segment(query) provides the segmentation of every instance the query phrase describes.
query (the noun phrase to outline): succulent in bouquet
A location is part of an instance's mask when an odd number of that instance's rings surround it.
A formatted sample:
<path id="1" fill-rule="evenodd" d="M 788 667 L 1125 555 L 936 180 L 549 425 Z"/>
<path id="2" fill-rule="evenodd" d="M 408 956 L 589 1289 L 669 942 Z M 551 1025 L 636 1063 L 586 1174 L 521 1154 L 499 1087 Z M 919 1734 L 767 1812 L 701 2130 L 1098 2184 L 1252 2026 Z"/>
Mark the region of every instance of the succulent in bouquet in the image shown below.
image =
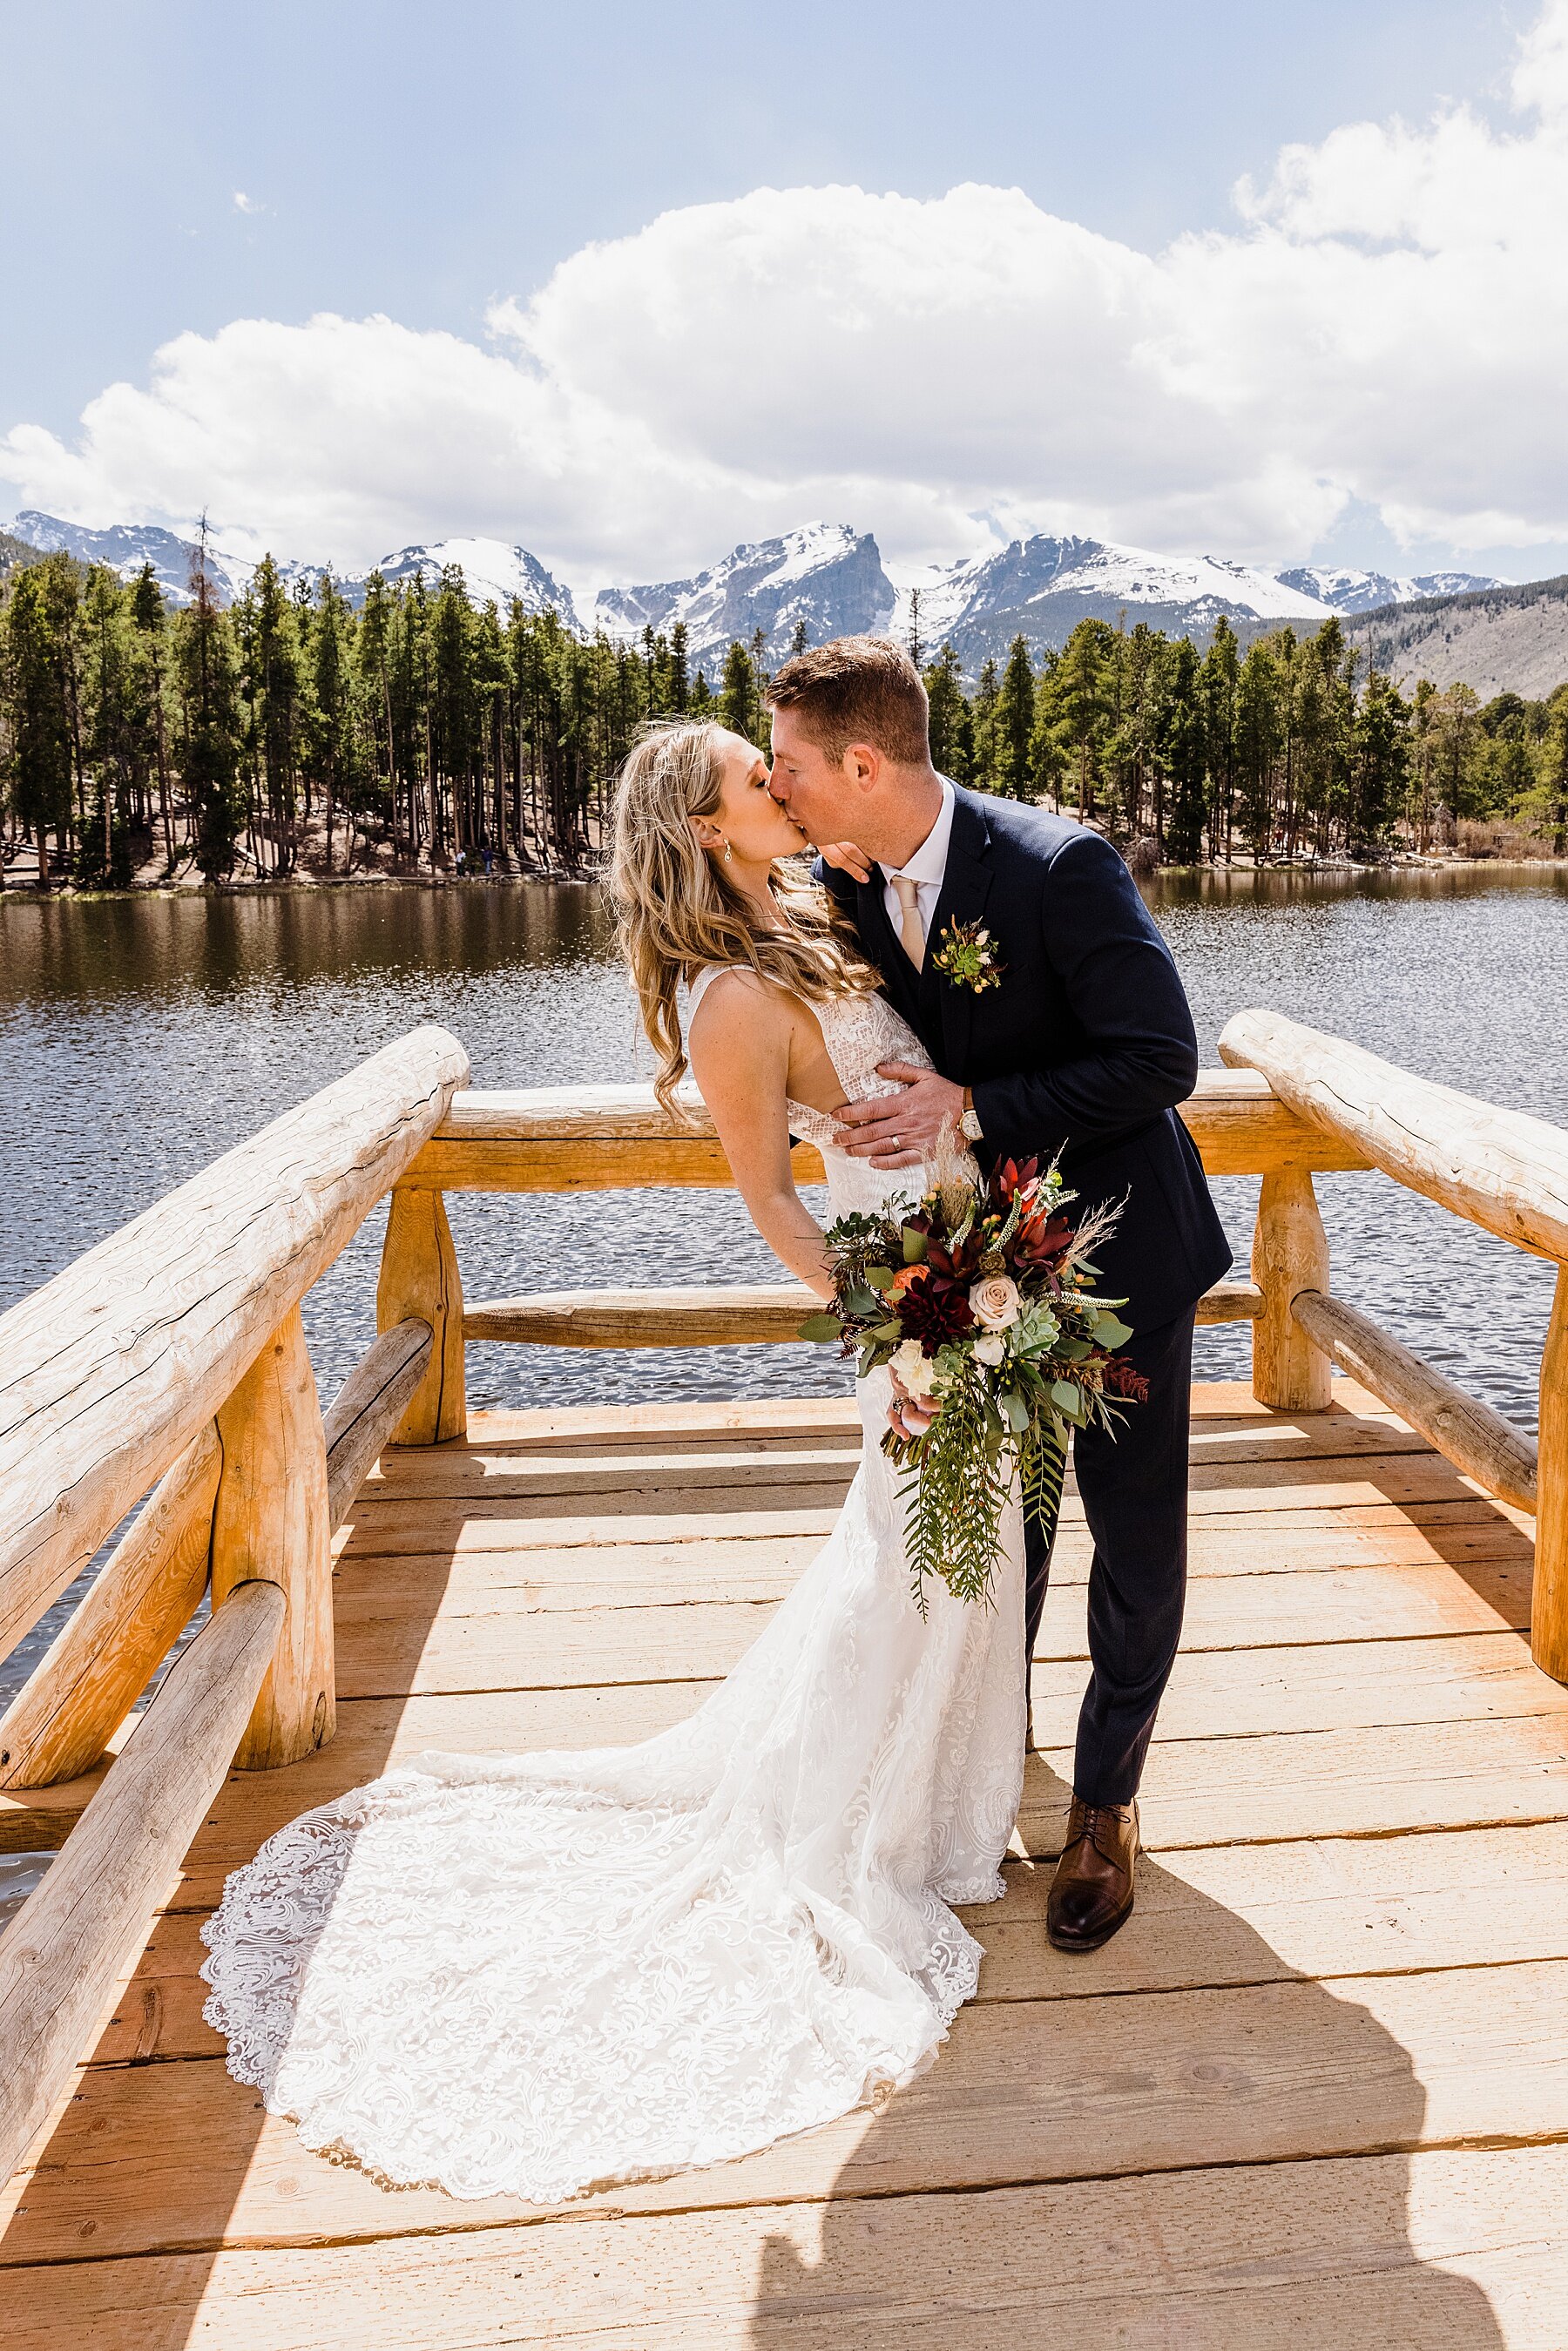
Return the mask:
<path id="1" fill-rule="evenodd" d="M 842 1217 L 824 1235 L 834 1288 L 831 1306 L 801 1325 L 803 1338 L 838 1342 L 862 1378 L 886 1364 L 908 1394 L 935 1411 L 927 1430 L 912 1438 L 886 1430 L 882 1447 L 904 1476 L 906 1544 L 915 1599 L 925 1614 L 927 1578 L 938 1576 L 961 1601 L 988 1601 L 999 1561 L 1003 1511 L 1016 1478 L 1025 1512 L 1051 1531 L 1059 1514 L 1070 1430 L 1097 1426 L 1113 1433 L 1125 1405 L 1146 1398 L 1146 1382 L 1119 1353 L 1133 1334 L 1116 1311 L 1126 1300 L 1097 1300 L 1092 1252 L 1117 1220 L 1118 1207 L 1095 1208 L 1075 1224 L 1067 1212 L 1075 1198 L 1054 1165 L 1007 1160 L 982 1179 L 954 1150 L 935 1170 L 933 1186 L 916 1203 Z"/>

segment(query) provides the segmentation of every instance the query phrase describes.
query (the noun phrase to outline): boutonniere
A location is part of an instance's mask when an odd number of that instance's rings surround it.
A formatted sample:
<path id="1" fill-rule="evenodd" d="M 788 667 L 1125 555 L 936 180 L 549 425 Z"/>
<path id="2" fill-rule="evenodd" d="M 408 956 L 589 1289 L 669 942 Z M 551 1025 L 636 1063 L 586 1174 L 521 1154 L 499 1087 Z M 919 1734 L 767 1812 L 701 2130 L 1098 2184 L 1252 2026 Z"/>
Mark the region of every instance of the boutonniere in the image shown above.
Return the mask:
<path id="1" fill-rule="evenodd" d="M 944 928 L 932 963 L 954 987 L 965 987 L 977 994 L 998 984 L 1006 967 L 999 962 L 988 929 L 978 923 L 948 922 Z"/>

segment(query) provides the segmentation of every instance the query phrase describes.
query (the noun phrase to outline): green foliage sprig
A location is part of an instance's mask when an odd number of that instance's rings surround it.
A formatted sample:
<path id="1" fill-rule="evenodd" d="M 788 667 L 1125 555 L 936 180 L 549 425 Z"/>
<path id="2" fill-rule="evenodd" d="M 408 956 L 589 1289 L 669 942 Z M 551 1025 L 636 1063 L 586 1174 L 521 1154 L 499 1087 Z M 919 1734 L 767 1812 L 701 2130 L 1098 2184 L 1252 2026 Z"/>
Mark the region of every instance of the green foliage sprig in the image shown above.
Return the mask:
<path id="1" fill-rule="evenodd" d="M 965 1603 L 988 1600 L 999 1562 L 1002 1513 L 1016 1477 L 1026 1513 L 1050 1530 L 1059 1513 L 1068 1437 L 1073 1427 L 1115 1427 L 1121 1405 L 1146 1394 L 1145 1384 L 1117 1353 L 1132 1335 L 1112 1302 L 1094 1299 L 1092 1251 L 1119 1212 L 1101 1208 L 1074 1226 L 1064 1212 L 1072 1198 L 1058 1171 L 1009 1162 L 981 1184 L 954 1158 L 915 1207 L 895 1215 L 850 1215 L 826 1235 L 834 1283 L 831 1309 L 803 1324 L 801 1336 L 833 1341 L 856 1356 L 859 1376 L 890 1366 L 906 1391 L 935 1407 L 930 1426 L 917 1437 L 885 1432 L 882 1448 L 900 1472 L 913 1590 L 924 1614 L 933 1575 Z"/>

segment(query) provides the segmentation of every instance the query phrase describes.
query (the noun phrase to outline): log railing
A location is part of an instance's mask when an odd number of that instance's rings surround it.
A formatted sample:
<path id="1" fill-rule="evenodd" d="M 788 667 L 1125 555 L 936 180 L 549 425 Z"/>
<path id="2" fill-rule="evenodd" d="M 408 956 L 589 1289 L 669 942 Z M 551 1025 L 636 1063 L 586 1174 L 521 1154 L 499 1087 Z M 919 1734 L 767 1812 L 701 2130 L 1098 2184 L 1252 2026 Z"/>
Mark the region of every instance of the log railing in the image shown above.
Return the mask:
<path id="1" fill-rule="evenodd" d="M 1293 1235 L 1281 1252 L 1289 1270 L 1270 1268 L 1276 1299 L 1283 1298 L 1304 1354 L 1315 1357 L 1325 1383 L 1332 1354 L 1466 1473 L 1501 1499 L 1537 1515 L 1531 1646 L 1535 1662 L 1560 1681 L 1568 1681 L 1568 1133 L 1541 1119 L 1492 1105 L 1400 1069 L 1360 1048 L 1266 1011 L 1249 1009 L 1232 1018 L 1218 1045 L 1227 1065 L 1264 1078 L 1275 1098 L 1325 1145 L 1336 1145 L 1461 1217 L 1557 1266 L 1554 1299 L 1541 1365 L 1539 1440 L 1476 1400 L 1349 1304 L 1328 1294 L 1327 1249 L 1310 1202 L 1310 1176 L 1297 1190 Z M 1260 1249 L 1272 1255 L 1260 1210 Z"/>
<path id="2" fill-rule="evenodd" d="M 1251 1322 L 1253 1395 L 1282 1413 L 1324 1409 L 1336 1360 L 1487 1490 L 1524 1510 L 1540 1511 L 1533 1654 L 1559 1679 L 1568 1677 L 1568 1275 L 1563 1276 L 1542 1368 L 1541 1443 L 1421 1360 L 1330 1290 L 1329 1248 L 1312 1184 L 1315 1174 L 1381 1169 L 1469 1220 L 1562 1264 L 1568 1257 L 1568 1134 L 1410 1076 L 1355 1047 L 1268 1014 L 1249 1011 L 1235 1017 L 1220 1042 L 1226 1068 L 1204 1071 L 1181 1113 L 1210 1175 L 1261 1177 L 1249 1280 L 1218 1283 L 1198 1305 L 1200 1322 Z M 432 1367 L 396 1441 L 423 1444 L 461 1426 L 461 1338 L 595 1348 L 790 1342 L 810 1301 L 800 1285 L 550 1290 L 465 1303 L 440 1196 L 446 1191 L 558 1192 L 648 1185 L 712 1186 L 730 1182 L 721 1148 L 699 1100 L 687 1092 L 685 1123 L 673 1127 L 646 1087 L 624 1085 L 465 1092 L 410 1167 L 395 1196 L 382 1278 L 382 1322 L 414 1313 L 444 1332 L 448 1353 Z M 820 1155 L 802 1144 L 793 1154 L 798 1182 L 821 1180 Z"/>
<path id="3" fill-rule="evenodd" d="M 385 1445 L 435 1445 L 465 1433 L 464 1348 L 470 1338 L 603 1348 L 793 1340 L 808 1301 L 800 1287 L 550 1290 L 465 1305 L 443 1194 L 728 1185 L 728 1167 L 700 1103 L 674 1126 L 640 1086 L 465 1092 L 466 1061 L 454 1039 L 427 1029 L 403 1040 L 224 1158 L 0 1320 L 0 1656 L 10 1651 L 144 1496 L 144 1508 L 0 1724 L 0 1794 L 76 1780 L 123 1742 L 45 1880 L 0 1941 L 0 2177 L 16 2163 L 67 2083 L 102 2006 L 228 1768 L 286 1765 L 329 1739 L 335 1716 L 329 1541 Z M 1251 1322 L 1254 1395 L 1281 1412 L 1322 1409 L 1336 1358 L 1481 1486 L 1539 1517 L 1533 1654 L 1568 1681 L 1568 1134 L 1417 1080 L 1349 1045 L 1263 1013 L 1243 1013 L 1224 1032 L 1224 1069 L 1205 1072 L 1182 1114 L 1210 1174 L 1262 1177 L 1249 1279 L 1218 1284 L 1200 1304 L 1200 1321 Z M 1333 1291 L 1313 1174 L 1374 1168 L 1559 1265 L 1557 1300 L 1542 1364 L 1540 1443 L 1465 1394 Z M 299 1322 L 302 1297 L 390 1190 L 373 1344 L 323 1419 Z M 214 1611 L 127 1739 L 125 1717 L 210 1590 Z M 800 1181 L 821 1179 L 820 1156 L 804 1145 L 794 1155 Z"/>
<path id="4" fill-rule="evenodd" d="M 432 1323 L 402 1317 L 373 1345 L 323 1422 L 300 1319 L 300 1301 L 438 1130 L 469 1070 L 461 1047 L 440 1029 L 422 1029 L 390 1048 L 215 1163 L 0 1319 L 0 1657 L 10 1652 L 144 1495 L 144 1506 L 0 1722 L 0 1790 L 46 1789 L 86 1772 L 110 1751 L 131 1708 L 210 1590 L 213 1615 L 173 1667 L 72 1827 L 62 1854 L 0 1939 L 0 2179 L 13 2170 L 68 2082 L 115 1982 L 141 1948 L 151 1917 L 229 1768 L 273 1768 L 310 1753 L 331 1737 L 335 1717 L 329 1540 L 372 1458 L 415 1405 L 434 1352 Z"/>

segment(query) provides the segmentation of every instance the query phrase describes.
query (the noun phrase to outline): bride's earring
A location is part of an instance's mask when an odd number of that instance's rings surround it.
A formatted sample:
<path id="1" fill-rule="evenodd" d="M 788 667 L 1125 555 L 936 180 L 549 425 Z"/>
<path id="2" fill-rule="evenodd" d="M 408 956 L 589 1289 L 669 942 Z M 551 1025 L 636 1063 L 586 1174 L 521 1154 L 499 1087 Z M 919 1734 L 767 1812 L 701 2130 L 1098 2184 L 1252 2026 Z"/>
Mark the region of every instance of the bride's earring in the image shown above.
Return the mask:
<path id="1" fill-rule="evenodd" d="M 733 855 L 732 845 L 727 837 L 724 847 L 723 862 L 728 865 L 732 861 Z"/>

